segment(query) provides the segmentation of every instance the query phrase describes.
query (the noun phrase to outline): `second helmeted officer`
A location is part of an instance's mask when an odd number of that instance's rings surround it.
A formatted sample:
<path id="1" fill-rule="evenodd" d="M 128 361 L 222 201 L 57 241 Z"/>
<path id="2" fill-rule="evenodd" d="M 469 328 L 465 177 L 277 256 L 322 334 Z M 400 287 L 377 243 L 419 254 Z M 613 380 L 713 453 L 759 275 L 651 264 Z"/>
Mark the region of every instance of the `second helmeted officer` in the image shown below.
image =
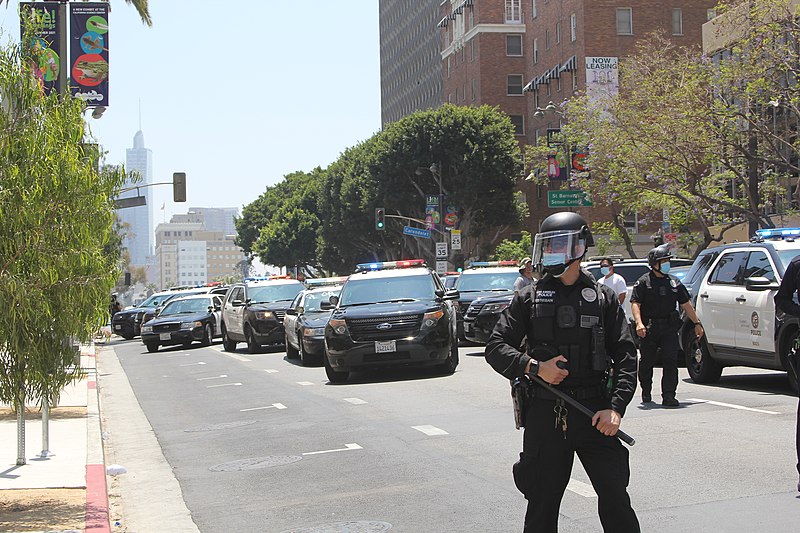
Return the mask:
<path id="1" fill-rule="evenodd" d="M 651 271 L 639 278 L 633 287 L 631 299 L 631 310 L 635 323 L 636 333 L 642 340 L 639 348 L 641 355 L 639 366 L 639 379 L 642 390 L 642 403 L 652 402 L 652 391 L 653 370 L 660 348 L 662 367 L 662 405 L 666 407 L 676 407 L 680 405 L 676 397 L 678 379 L 677 358 L 679 347 L 678 332 L 682 324 L 678 310 L 678 304 L 694 326 L 694 332 L 698 340 L 703 334 L 703 329 L 692 305 L 687 289 L 677 278 L 669 275 L 671 253 L 669 244 L 663 244 L 652 249 L 648 254 L 648 261 Z"/>
<path id="2" fill-rule="evenodd" d="M 523 451 L 514 469 L 515 484 L 528 501 L 524 532 L 553 533 L 558 530 L 559 507 L 570 478 L 575 453 L 579 457 L 598 495 L 598 512 L 605 532 L 634 533 L 641 530 L 627 491 L 630 474 L 628 452 L 616 437 L 622 417 L 636 387 L 636 363 L 635 350 L 624 314 L 613 291 L 597 284 L 592 276 L 580 267 L 580 261 L 594 241 L 585 221 L 578 213 L 565 212 L 551 215 L 544 220 L 534 242 L 533 261 L 545 274 L 515 295 L 509 307 L 501 316 L 486 346 L 485 359 L 499 373 L 510 380 L 533 374 L 579 401 L 597 414 L 590 418 L 567 405 L 546 388 L 537 385 L 527 391 L 529 401 L 520 417 L 524 422 Z M 525 339 L 524 352 L 519 349 Z"/>

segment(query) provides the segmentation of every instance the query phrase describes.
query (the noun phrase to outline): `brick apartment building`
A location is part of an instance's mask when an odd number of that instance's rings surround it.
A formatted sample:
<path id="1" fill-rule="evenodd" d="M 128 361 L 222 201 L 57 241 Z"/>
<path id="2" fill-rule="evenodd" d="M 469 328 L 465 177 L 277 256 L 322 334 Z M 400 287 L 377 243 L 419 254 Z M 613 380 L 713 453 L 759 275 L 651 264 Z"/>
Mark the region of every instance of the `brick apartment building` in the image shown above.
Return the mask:
<path id="1" fill-rule="evenodd" d="M 442 92 L 443 101 L 459 105 L 496 105 L 510 116 L 522 145 L 534 144 L 551 128 L 559 128 L 559 114 L 541 111 L 550 102 L 559 103 L 582 91 L 615 90 L 618 60 L 634 53 L 638 41 L 651 32 L 660 30 L 678 45 L 701 46 L 702 25 L 714 15 L 715 0 L 525 0 L 442 0 L 440 4 L 440 18 L 437 26 L 441 34 Z M 564 181 L 551 181 L 549 186 L 538 186 L 520 179 L 520 185 L 530 209 L 530 219 L 523 225 L 535 234 L 541 221 L 556 210 L 547 207 L 547 190 L 563 188 Z M 626 217 L 626 226 L 633 235 L 639 256 L 653 245 L 649 236 L 661 225 L 640 227 L 635 212 Z M 610 211 L 606 206 L 577 209 L 590 221 L 610 219 Z M 605 67 L 597 70 L 586 65 Z"/>

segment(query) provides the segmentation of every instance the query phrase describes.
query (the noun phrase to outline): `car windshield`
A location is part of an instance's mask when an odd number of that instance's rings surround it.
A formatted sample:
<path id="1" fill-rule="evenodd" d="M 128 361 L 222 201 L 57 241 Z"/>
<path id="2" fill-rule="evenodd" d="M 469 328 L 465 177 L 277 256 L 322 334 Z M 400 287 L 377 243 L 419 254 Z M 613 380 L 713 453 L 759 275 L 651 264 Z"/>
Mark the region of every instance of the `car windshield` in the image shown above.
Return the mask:
<path id="1" fill-rule="evenodd" d="M 298 283 L 296 284 L 282 284 L 258 286 L 248 288 L 248 297 L 251 303 L 265 303 L 283 301 L 292 301 L 303 288 L 302 284 Z"/>
<path id="2" fill-rule="evenodd" d="M 340 306 L 359 305 L 381 302 L 404 301 L 411 301 L 421 299 L 430 299 L 434 297 L 436 288 L 430 275 L 423 274 L 410 276 L 355 280 L 351 279 L 346 283 L 341 292 Z"/>
<path id="3" fill-rule="evenodd" d="M 459 292 L 473 292 L 499 290 L 505 290 L 512 291 L 514 288 L 514 283 L 520 275 L 517 271 L 510 271 L 508 272 L 491 272 L 475 274 L 462 274 L 456 282 L 455 287 Z"/>
<path id="4" fill-rule="evenodd" d="M 159 317 L 162 317 L 170 315 L 203 313 L 208 312 L 208 308 L 214 304 L 210 298 L 192 298 L 194 299 L 180 300 L 176 300 L 171 302 L 166 305 L 159 315 Z"/>
<path id="5" fill-rule="evenodd" d="M 157 307 L 161 305 L 173 295 L 166 294 L 153 294 L 147 299 L 139 305 L 139 307 L 148 308 L 153 308 Z"/>
<path id="6" fill-rule="evenodd" d="M 329 302 L 329 298 L 332 296 L 338 296 L 341 290 L 340 288 L 335 290 L 315 291 L 307 294 L 305 297 L 303 306 L 304 312 L 316 312 L 321 311 L 321 302 Z"/>

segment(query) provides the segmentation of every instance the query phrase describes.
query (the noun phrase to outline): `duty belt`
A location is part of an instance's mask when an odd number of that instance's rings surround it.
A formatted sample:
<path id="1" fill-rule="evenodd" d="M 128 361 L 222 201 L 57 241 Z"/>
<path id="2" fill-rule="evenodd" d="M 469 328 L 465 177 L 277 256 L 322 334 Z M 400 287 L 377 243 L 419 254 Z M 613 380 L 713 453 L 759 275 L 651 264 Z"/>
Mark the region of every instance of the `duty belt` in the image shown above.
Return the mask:
<path id="1" fill-rule="evenodd" d="M 603 397 L 603 388 L 599 386 L 575 389 L 558 389 L 577 400 L 582 400 Z M 537 387 L 533 387 L 528 391 L 531 398 L 546 400 L 556 400 L 557 398 L 554 394 L 543 388 Z"/>
<path id="2" fill-rule="evenodd" d="M 673 319 L 673 318 L 669 317 L 666 317 L 662 318 L 648 318 L 647 322 L 654 325 L 669 325 Z"/>

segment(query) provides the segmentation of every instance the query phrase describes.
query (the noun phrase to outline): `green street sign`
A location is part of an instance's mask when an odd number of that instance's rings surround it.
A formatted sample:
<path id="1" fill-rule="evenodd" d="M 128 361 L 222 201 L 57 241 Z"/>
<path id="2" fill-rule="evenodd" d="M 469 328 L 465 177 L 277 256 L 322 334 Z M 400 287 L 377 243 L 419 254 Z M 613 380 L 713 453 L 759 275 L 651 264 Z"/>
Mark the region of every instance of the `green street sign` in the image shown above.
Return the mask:
<path id="1" fill-rule="evenodd" d="M 548 191 L 548 208 L 565 207 L 592 207 L 593 203 L 589 194 L 581 190 L 560 190 L 556 191 Z"/>

